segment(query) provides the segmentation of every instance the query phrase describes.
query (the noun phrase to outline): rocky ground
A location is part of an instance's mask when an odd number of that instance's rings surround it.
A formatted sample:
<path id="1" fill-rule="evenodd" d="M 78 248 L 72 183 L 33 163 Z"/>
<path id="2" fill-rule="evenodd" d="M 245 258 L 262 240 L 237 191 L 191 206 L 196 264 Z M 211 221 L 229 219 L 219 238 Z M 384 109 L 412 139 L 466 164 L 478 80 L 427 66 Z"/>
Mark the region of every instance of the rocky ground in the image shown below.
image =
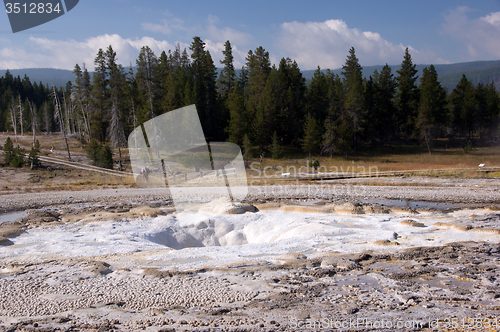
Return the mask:
<path id="1" fill-rule="evenodd" d="M 3 300 L 0 305 L 1 321 L 0 329 L 4 331 L 47 331 L 57 328 L 64 331 L 134 331 L 138 330 L 165 331 L 213 331 L 219 329 L 240 331 L 327 330 L 338 330 L 339 324 L 350 324 L 346 330 L 379 330 L 383 331 L 406 330 L 447 330 L 473 330 L 469 327 L 495 326 L 500 306 L 499 279 L 500 246 L 480 243 L 456 243 L 441 247 L 417 248 L 392 254 L 365 253 L 346 255 L 333 254 L 314 259 L 303 256 L 292 257 L 280 264 L 254 265 L 174 273 L 148 269 L 114 270 L 106 263 L 84 259 L 54 260 L 34 264 L 2 266 L 0 287 Z"/>
<path id="2" fill-rule="evenodd" d="M 335 202 L 342 201 L 392 200 L 411 201 L 481 205 L 487 204 L 500 206 L 500 181 L 495 179 L 446 179 L 418 177 L 371 178 L 368 185 L 358 179 L 306 184 L 295 182 L 284 185 L 260 186 L 250 186 L 246 201 L 271 200 L 313 200 L 322 199 Z M 30 209 L 36 209 L 51 206 L 65 206 L 82 203 L 96 203 L 104 206 L 114 202 L 138 205 L 149 204 L 168 204 L 171 200 L 169 189 L 155 188 L 132 188 L 118 187 L 111 189 L 99 189 L 83 191 L 59 191 L 24 193 L 13 193 L 6 195 L 1 195 L 0 204 L 0 213 L 4 213 Z M 197 192 L 204 188 L 196 188 Z M 204 190 L 211 191 L 210 187 Z"/>
<path id="3" fill-rule="evenodd" d="M 16 258 L 6 256 L 0 262 L 0 331 L 138 331 L 283 331 L 287 330 L 360 331 L 493 331 L 500 330 L 500 242 L 495 240 L 500 228 L 500 215 L 498 211 L 500 182 L 495 180 L 454 180 L 444 179 L 426 184 L 426 178 L 399 179 L 381 179 L 379 185 L 343 183 L 278 187 L 251 187 L 246 203 L 262 208 L 309 211 L 330 209 L 340 213 L 382 213 L 386 210 L 404 211 L 410 215 L 425 211 L 439 210 L 454 211 L 466 208 L 471 211 L 490 211 L 486 214 L 472 213 L 461 224 L 445 225 L 466 232 L 481 228 L 496 236 L 487 241 L 462 241 L 439 246 L 405 248 L 383 245 L 384 251 L 373 250 L 356 253 L 326 252 L 319 254 L 283 254 L 274 259 L 183 270 L 152 267 L 140 263 L 142 252 L 94 257 L 68 257 L 61 255 Z M 173 207 L 168 191 L 136 189 L 109 189 L 84 192 L 60 192 L 1 196 L 0 208 L 3 212 L 52 207 L 48 210 L 33 212 L 22 219 L 0 224 L 0 235 L 4 236 L 0 250 L 7 253 L 15 236 L 27 228 L 48 227 L 90 218 L 94 221 L 102 221 L 116 217 L 124 218 L 153 217 L 160 207 Z M 150 208 L 137 208 L 146 203 Z"/>

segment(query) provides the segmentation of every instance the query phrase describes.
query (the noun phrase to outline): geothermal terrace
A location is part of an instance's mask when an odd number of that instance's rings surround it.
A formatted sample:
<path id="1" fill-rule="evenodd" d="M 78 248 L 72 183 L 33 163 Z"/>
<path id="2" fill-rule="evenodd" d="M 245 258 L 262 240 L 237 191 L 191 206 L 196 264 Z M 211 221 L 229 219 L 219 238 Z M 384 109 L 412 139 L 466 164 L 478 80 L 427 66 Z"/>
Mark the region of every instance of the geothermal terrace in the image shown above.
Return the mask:
<path id="1" fill-rule="evenodd" d="M 123 189 L 2 195 L 0 223 L 0 330 L 131 331 L 213 331 L 222 329 L 238 331 L 335 330 L 350 322 L 349 330 L 463 330 L 499 326 L 500 292 L 499 268 L 500 256 L 500 184 L 497 180 L 473 179 L 389 178 L 368 186 L 360 180 L 302 185 L 251 187 L 245 201 L 235 204 L 220 200 L 200 203 L 199 212 L 176 211 L 168 190 Z"/>

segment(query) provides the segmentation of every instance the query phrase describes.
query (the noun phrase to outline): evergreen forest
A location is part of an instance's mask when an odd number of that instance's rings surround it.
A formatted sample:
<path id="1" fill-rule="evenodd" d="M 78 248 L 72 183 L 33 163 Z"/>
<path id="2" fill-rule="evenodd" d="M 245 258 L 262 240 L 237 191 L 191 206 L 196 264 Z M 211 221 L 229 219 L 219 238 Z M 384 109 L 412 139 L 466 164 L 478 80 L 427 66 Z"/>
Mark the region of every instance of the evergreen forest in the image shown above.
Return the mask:
<path id="1" fill-rule="evenodd" d="M 135 63 L 126 68 L 118 63 L 118 56 L 112 47 L 97 50 L 92 74 L 84 64 L 76 64 L 73 71 L 76 80 L 58 88 L 30 81 L 28 77 L 13 77 L 8 71 L 0 79 L 0 131 L 8 131 L 18 135 L 33 131 L 49 133 L 62 132 L 69 136 L 73 135 L 86 144 L 94 139 L 103 144 L 110 144 L 115 148 L 125 148 L 128 134 L 135 128 L 160 114 L 195 103 L 207 141 L 230 141 L 243 147 L 246 157 L 270 150 L 273 158 L 282 158 L 284 148 L 310 155 L 340 156 L 347 157 L 357 153 L 360 148 L 373 148 L 387 144 L 413 144 L 422 146 L 431 153 L 435 142 L 444 139 L 459 145 L 488 144 L 498 139 L 500 119 L 500 96 L 493 83 L 473 85 L 465 75 L 451 92 L 442 87 L 434 65 L 426 66 L 419 77 L 407 48 L 398 71 L 393 72 L 388 64 L 366 79 L 353 47 L 348 53 L 340 75 L 318 67 L 311 80 L 307 83 L 296 62 L 289 58 L 282 58 L 277 66 L 271 64 L 269 54 L 263 47 L 248 51 L 245 64 L 239 71 L 234 68 L 231 43 L 226 41 L 220 73 L 201 37 L 194 37 L 189 49 L 181 50 L 179 44 L 175 49 L 156 54 L 147 46 L 142 47 Z"/>

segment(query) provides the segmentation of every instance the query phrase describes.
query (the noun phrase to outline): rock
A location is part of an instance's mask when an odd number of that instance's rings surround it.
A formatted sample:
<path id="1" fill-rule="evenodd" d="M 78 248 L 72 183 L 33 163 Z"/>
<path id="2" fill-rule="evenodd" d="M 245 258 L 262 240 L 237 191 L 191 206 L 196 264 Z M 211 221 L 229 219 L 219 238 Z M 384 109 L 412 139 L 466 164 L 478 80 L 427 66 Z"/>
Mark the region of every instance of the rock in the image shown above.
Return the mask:
<path id="1" fill-rule="evenodd" d="M 24 224 L 39 225 L 45 223 L 55 222 L 59 221 L 60 214 L 58 212 L 52 211 L 29 211 L 27 215 L 24 217 L 17 220 Z"/>
<path id="2" fill-rule="evenodd" d="M 422 223 L 418 222 L 414 220 L 408 219 L 406 219 L 400 222 L 401 226 L 402 225 L 414 227 L 424 227 L 426 226 Z"/>
<path id="3" fill-rule="evenodd" d="M 449 223 L 439 222 L 434 223 L 432 226 L 437 227 L 452 227 L 453 224 Z"/>
<path id="4" fill-rule="evenodd" d="M 483 228 L 475 228 L 472 230 L 479 232 L 489 233 L 491 234 L 500 235 L 500 231 L 499 229 Z"/>
<path id="5" fill-rule="evenodd" d="M 164 213 L 161 209 L 157 208 L 153 208 L 149 206 L 140 206 L 142 207 L 131 208 L 130 212 L 138 215 L 147 217 L 151 217 L 153 218 L 158 216 L 159 215 L 163 215 Z"/>
<path id="6" fill-rule="evenodd" d="M 326 213 L 331 212 L 331 210 L 323 207 L 313 206 L 290 205 L 284 205 L 282 206 L 281 206 L 280 210 L 287 212 L 304 213 Z"/>
<path id="7" fill-rule="evenodd" d="M 385 240 L 378 240 L 380 241 L 375 241 L 374 244 L 377 245 L 389 246 L 392 245 L 399 245 L 399 243 L 395 241 Z"/>
<path id="8" fill-rule="evenodd" d="M 235 205 L 239 206 L 238 207 L 242 208 L 247 212 L 255 212 L 259 210 L 253 205 L 245 203 L 240 203 Z"/>
<path id="9" fill-rule="evenodd" d="M 309 311 L 301 310 L 294 314 L 296 318 L 296 319 L 301 320 L 305 320 L 310 318 L 311 317 Z"/>
<path id="10" fill-rule="evenodd" d="M 325 268 L 326 267 L 336 267 L 340 269 L 352 269 L 357 267 L 357 263 L 353 260 L 346 258 L 342 257 L 330 256 L 325 256 L 327 257 L 323 257 L 321 263 L 321 267 Z"/>
<path id="11" fill-rule="evenodd" d="M 93 265 L 91 271 L 96 274 L 105 275 L 112 272 L 113 271 L 109 268 L 110 266 L 110 265 L 104 262 L 96 261 L 94 261 L 89 263 Z"/>
<path id="12" fill-rule="evenodd" d="M 335 212 L 339 213 L 358 214 L 362 214 L 364 213 L 364 209 L 362 205 L 358 203 L 347 202 L 342 204 L 337 205 L 336 204 L 334 208 Z"/>
<path id="13" fill-rule="evenodd" d="M 359 309 L 355 307 L 349 307 L 342 309 L 342 312 L 346 314 L 346 315 L 350 315 L 355 313 L 359 311 Z"/>
<path id="14" fill-rule="evenodd" d="M 375 205 L 372 205 L 365 207 L 365 212 L 368 213 L 374 213 L 381 214 L 381 213 L 385 214 L 390 212 L 390 209 L 385 207 Z"/>
<path id="15" fill-rule="evenodd" d="M 6 245 L 10 245 L 14 243 L 12 242 L 8 239 L 2 236 L 0 236 L 0 245 L 4 246 Z"/>
<path id="16" fill-rule="evenodd" d="M 457 230 L 462 231 L 467 231 L 473 228 L 473 226 L 469 225 L 460 225 L 455 223 L 452 227 Z"/>
<path id="17" fill-rule="evenodd" d="M 226 197 L 221 197 L 216 199 L 215 199 L 201 207 L 200 210 L 201 211 L 219 214 L 241 214 L 246 212 L 246 209 L 240 206 L 235 205 L 230 202 Z"/>
<path id="18" fill-rule="evenodd" d="M 0 224 L 0 236 L 3 237 L 8 237 L 15 236 L 19 234 L 24 232 L 24 229 L 20 223 L 16 222 L 5 222 Z"/>
<path id="19" fill-rule="evenodd" d="M 275 202 L 264 202 L 262 203 L 254 204 L 255 208 L 260 211 L 261 210 L 269 210 L 280 209 L 281 205 L 281 203 Z"/>

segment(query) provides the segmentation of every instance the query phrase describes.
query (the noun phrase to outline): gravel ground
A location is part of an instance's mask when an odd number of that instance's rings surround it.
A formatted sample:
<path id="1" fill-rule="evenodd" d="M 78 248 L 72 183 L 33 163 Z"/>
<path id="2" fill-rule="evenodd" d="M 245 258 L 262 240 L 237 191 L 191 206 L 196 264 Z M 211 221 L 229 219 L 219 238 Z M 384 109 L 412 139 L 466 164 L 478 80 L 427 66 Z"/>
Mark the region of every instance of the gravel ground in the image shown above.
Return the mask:
<path id="1" fill-rule="evenodd" d="M 318 184 L 307 184 L 271 186 L 249 186 L 247 200 L 270 199 L 316 199 L 320 198 L 334 201 L 347 200 L 386 199 L 391 200 L 407 200 L 469 204 L 496 204 L 500 202 L 500 181 L 495 179 L 439 179 L 430 182 L 428 178 L 392 178 L 396 185 L 376 185 L 380 184 L 387 184 L 388 178 L 380 178 L 378 179 L 370 179 L 372 185 L 365 185 L 361 184 L 353 185 L 348 181 L 335 182 Z M 109 189 L 85 191 L 66 191 L 39 193 L 13 194 L 0 196 L 0 213 L 40 208 L 56 205 L 66 205 L 82 203 L 97 203 L 106 204 L 112 202 L 125 202 L 135 204 L 149 204 L 171 202 L 171 197 L 168 189 L 156 189 L 152 188 L 142 189 L 116 188 L 118 189 Z M 210 188 L 196 188 L 197 192 L 204 190 L 210 191 Z"/>
<path id="2" fill-rule="evenodd" d="M 139 331 L 286 331 L 293 330 L 316 331 L 496 331 L 499 324 L 500 294 L 499 272 L 500 248 L 498 244 L 459 243 L 441 247 L 415 248 L 392 254 L 375 254 L 365 253 L 345 255 L 328 254 L 320 258 L 294 257 L 283 263 L 267 266 L 246 266 L 223 269 L 208 269 L 179 273 L 144 269 L 140 270 L 115 269 L 110 265 L 97 261 L 59 259 L 35 264 L 1 266 L 0 290 L 3 299 L 0 303 L 0 331 Z M 339 328 L 338 324 L 348 324 L 346 329 Z"/>
<path id="3" fill-rule="evenodd" d="M 187 271 L 170 270 L 119 264 L 143 254 L 139 252 L 124 255 L 72 258 L 57 256 L 20 263 L 14 259 L 0 261 L 0 331 L 164 331 L 285 331 L 292 330 L 315 331 L 471 331 L 494 331 L 500 329 L 500 244 L 491 240 L 487 243 L 465 242 L 436 247 L 412 248 L 385 253 L 367 252 L 348 254 L 325 252 L 323 256 L 289 255 L 276 261 Z M 500 180 L 477 180 L 413 178 L 369 179 L 371 185 L 341 181 L 327 184 L 250 187 L 247 200 L 255 204 L 272 201 L 298 201 L 308 206 L 307 201 L 361 201 L 374 200 L 392 202 L 404 200 L 476 205 L 489 207 L 492 218 L 483 220 L 478 216 L 471 215 L 468 220 L 486 223 L 488 227 L 498 228 L 499 220 L 494 207 L 500 203 Z M 107 189 L 88 191 L 68 191 L 6 195 L 0 196 L 1 212 L 51 207 L 69 211 L 83 207 L 99 206 L 97 210 L 110 206 L 119 213 L 117 206 L 149 205 L 154 206 L 173 205 L 169 191 L 164 189 Z M 197 188 L 198 193 L 211 188 Z M 8 250 L 8 246 L 0 246 L 0 250 Z"/>

